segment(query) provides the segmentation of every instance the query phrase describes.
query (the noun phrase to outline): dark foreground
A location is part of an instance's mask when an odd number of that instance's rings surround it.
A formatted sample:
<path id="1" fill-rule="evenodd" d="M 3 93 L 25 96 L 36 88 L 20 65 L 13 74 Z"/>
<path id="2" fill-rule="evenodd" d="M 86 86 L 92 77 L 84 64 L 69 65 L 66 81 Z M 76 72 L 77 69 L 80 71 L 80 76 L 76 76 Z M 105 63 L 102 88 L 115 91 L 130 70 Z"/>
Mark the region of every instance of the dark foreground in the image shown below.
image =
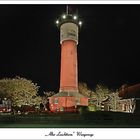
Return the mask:
<path id="1" fill-rule="evenodd" d="M 39 114 L 21 115 L 0 115 L 0 128 L 140 128 L 140 115 L 136 114 L 123 113 L 111 112 L 86 112 L 88 113 L 80 114 L 43 114 L 37 115 Z"/>

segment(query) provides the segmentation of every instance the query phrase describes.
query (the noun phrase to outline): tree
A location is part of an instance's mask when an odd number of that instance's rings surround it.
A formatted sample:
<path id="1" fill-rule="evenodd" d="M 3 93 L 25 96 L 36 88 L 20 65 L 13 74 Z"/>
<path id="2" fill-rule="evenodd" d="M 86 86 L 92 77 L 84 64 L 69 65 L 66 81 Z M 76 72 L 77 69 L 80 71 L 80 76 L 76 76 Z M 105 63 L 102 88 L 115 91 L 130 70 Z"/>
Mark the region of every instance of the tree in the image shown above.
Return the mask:
<path id="1" fill-rule="evenodd" d="M 110 90 L 105 86 L 101 84 L 97 84 L 96 89 L 95 87 L 95 91 L 97 98 L 97 100 L 96 105 L 99 110 L 100 110 L 102 105 L 101 105 L 103 101 L 107 100 L 109 97 L 109 95 L 113 92 Z"/>
<path id="2" fill-rule="evenodd" d="M 25 78 L 16 77 L 14 78 L 5 78 L 0 80 L 0 97 L 4 97 L 9 98 L 12 100 L 12 104 L 13 106 L 17 106 L 21 107 L 23 105 L 27 105 L 32 106 L 34 105 L 39 106 L 41 102 L 41 97 L 37 96 L 38 91 L 39 87 L 36 83 L 34 83 L 30 80 L 25 79 Z"/>
<path id="3" fill-rule="evenodd" d="M 89 89 L 86 83 L 79 83 L 78 87 L 79 89 L 79 93 L 80 93 L 85 96 L 90 97 L 95 97 L 95 94 L 93 90 Z"/>
<path id="4" fill-rule="evenodd" d="M 89 101 L 87 110 L 90 111 L 96 111 L 96 103 L 95 105 L 97 98 L 97 96 L 94 91 L 89 88 L 86 83 L 79 83 L 79 91 L 81 94 L 90 98 Z"/>
<path id="5" fill-rule="evenodd" d="M 108 95 L 109 96 L 109 100 L 110 106 L 112 111 L 117 111 L 119 107 L 119 103 L 118 105 L 120 98 L 118 94 L 118 92 L 114 92 Z"/>
<path id="6" fill-rule="evenodd" d="M 55 91 L 48 91 L 44 92 L 45 97 L 47 98 L 52 96 L 57 93 L 53 92 Z"/>
<path id="7" fill-rule="evenodd" d="M 44 91 L 44 96 L 42 98 L 42 104 L 44 109 L 47 110 L 45 109 L 49 110 L 50 109 L 49 106 L 49 102 L 48 98 L 56 94 L 55 92 L 51 91 L 46 91 L 45 93 Z"/>

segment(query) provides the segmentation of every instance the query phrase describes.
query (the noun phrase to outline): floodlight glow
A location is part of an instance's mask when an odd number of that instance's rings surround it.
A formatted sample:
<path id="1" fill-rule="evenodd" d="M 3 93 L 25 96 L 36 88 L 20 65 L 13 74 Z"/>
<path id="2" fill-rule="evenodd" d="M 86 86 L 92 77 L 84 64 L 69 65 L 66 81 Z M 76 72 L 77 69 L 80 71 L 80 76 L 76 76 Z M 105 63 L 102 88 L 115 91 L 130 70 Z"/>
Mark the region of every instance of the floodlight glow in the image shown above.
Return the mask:
<path id="1" fill-rule="evenodd" d="M 56 24 L 59 24 L 59 21 L 57 19 Z"/>
<path id="2" fill-rule="evenodd" d="M 79 25 L 82 25 L 82 21 L 79 21 Z"/>
<path id="3" fill-rule="evenodd" d="M 73 19 L 76 20 L 77 18 L 77 16 L 73 16 Z"/>
<path id="4" fill-rule="evenodd" d="M 62 18 L 65 19 L 66 19 L 66 15 L 63 15 Z"/>

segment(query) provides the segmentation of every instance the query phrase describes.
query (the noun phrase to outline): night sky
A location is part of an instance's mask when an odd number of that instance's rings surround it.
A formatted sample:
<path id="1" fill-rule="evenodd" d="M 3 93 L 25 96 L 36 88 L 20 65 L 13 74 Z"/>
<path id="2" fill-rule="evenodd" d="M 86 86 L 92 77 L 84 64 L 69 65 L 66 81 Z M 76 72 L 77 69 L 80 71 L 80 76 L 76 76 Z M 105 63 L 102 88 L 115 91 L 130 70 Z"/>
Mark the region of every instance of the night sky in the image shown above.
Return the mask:
<path id="1" fill-rule="evenodd" d="M 102 83 L 110 88 L 119 88 L 121 85 L 126 83 L 132 85 L 140 82 L 140 50 L 139 52 L 140 44 L 140 5 L 70 5 L 70 12 L 77 13 L 84 23 L 80 30 L 78 50 L 78 63 L 79 81 L 87 83 L 89 87 L 93 89 L 97 83 Z M 41 87 L 40 92 L 44 90 L 59 91 L 60 60 L 60 52 L 61 54 L 59 39 L 59 31 L 55 24 L 56 19 L 64 13 L 67 5 L 0 5 L 0 78 L 9 77 L 14 77 L 17 75 L 30 79 Z"/>

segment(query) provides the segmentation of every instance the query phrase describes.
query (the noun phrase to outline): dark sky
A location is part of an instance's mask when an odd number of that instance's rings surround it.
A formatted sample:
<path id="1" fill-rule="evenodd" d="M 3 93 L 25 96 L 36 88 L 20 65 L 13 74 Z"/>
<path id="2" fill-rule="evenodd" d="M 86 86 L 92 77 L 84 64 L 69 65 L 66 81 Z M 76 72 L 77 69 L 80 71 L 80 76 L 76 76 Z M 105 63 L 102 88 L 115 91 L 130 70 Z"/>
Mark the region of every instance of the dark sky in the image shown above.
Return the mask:
<path id="1" fill-rule="evenodd" d="M 80 31 L 78 50 L 78 63 L 79 81 L 87 83 L 90 88 L 94 88 L 97 83 L 102 83 L 111 88 L 117 88 L 126 83 L 132 85 L 140 82 L 140 50 L 139 52 L 140 44 L 140 5 L 70 5 L 70 10 L 74 13 L 76 12 L 83 21 L 83 25 Z M 0 5 L 0 78 L 9 77 L 13 77 L 17 75 L 31 80 L 41 86 L 41 90 L 51 90 L 58 91 L 59 87 L 60 59 L 60 53 L 61 53 L 59 41 L 59 31 L 55 24 L 55 20 L 65 12 L 65 5 Z"/>

